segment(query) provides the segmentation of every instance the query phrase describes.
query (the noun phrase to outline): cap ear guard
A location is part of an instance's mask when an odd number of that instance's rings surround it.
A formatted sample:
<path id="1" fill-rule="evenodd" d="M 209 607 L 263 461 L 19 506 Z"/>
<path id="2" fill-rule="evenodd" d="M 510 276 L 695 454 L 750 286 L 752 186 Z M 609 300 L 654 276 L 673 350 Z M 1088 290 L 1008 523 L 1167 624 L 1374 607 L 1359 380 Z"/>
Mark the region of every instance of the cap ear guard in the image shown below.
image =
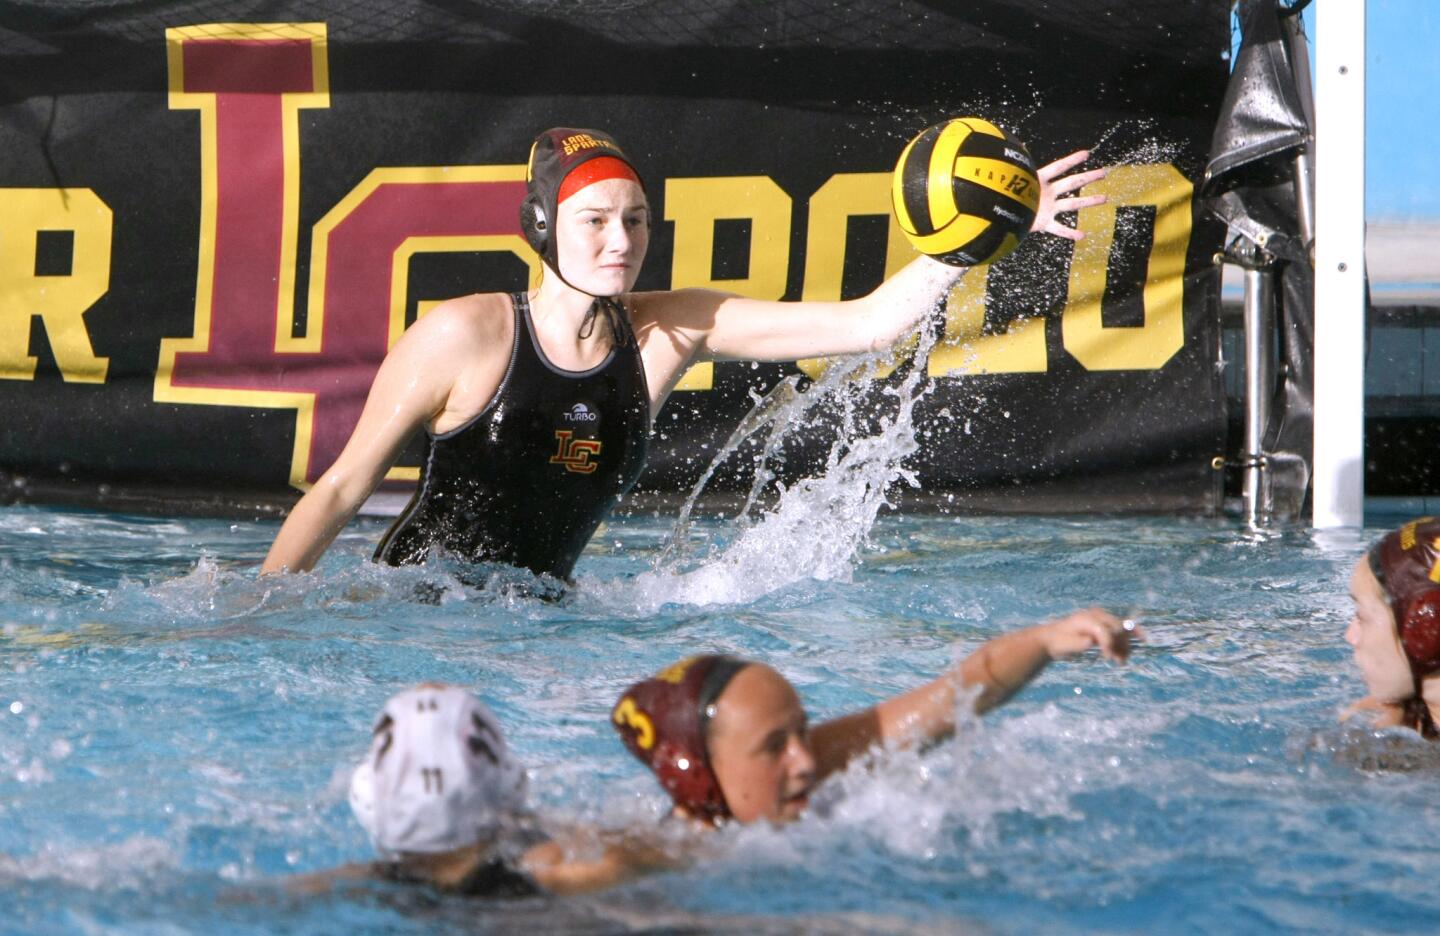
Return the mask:
<path id="1" fill-rule="evenodd" d="M 1424 591 L 1410 599 L 1406 605 L 1403 617 L 1398 623 L 1400 639 L 1413 671 L 1418 678 L 1440 668 L 1440 588 Z"/>
<path id="2" fill-rule="evenodd" d="M 657 746 L 652 759 L 652 769 L 662 786 L 675 802 L 697 819 L 713 824 L 720 819 L 728 817 L 729 812 L 724 803 L 723 794 L 712 768 L 697 769 L 695 752 L 669 741 L 662 741 Z"/>
<path id="3" fill-rule="evenodd" d="M 520 222 L 522 233 L 526 241 L 537 254 L 544 258 L 550 241 L 550 232 L 549 225 L 539 194 L 531 193 L 526 195 L 520 206 Z"/>

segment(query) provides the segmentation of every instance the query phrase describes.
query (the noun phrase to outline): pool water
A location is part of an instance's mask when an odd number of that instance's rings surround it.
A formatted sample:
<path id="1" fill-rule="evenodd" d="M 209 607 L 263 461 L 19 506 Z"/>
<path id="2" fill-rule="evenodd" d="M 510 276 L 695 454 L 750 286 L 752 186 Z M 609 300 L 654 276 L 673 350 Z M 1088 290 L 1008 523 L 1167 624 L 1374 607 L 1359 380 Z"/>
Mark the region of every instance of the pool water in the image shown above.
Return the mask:
<path id="1" fill-rule="evenodd" d="M 1345 644 L 1348 568 L 1380 530 L 1245 532 L 1227 520 L 974 518 L 887 512 L 887 492 L 912 480 L 903 463 L 923 438 L 910 416 L 929 388 L 921 363 L 888 379 L 882 413 L 870 407 L 859 370 L 836 368 L 802 394 L 784 384 L 759 404 L 717 457 L 757 442 L 757 489 L 731 518 L 637 513 L 612 519 L 592 540 L 562 601 L 546 601 L 514 570 L 479 576 L 440 564 L 394 570 L 367 561 L 384 522 L 352 522 L 311 575 L 256 577 L 278 524 L 149 518 L 32 507 L 0 509 L 0 933 L 119 934 L 537 932 L 1393 932 L 1431 929 L 1440 896 L 1426 885 L 1440 869 L 1435 749 L 1406 733 L 1337 728 L 1337 711 L 1364 691 Z M 1144 621 L 1150 639 L 1126 668 L 1087 659 L 1054 665 L 1010 704 L 926 753 L 893 750 L 826 783 L 798 825 L 725 829 L 707 860 L 590 898 L 485 902 L 384 885 L 307 898 L 285 887 L 286 879 L 372 856 L 346 801 L 347 780 L 386 697 L 421 680 L 470 687 L 499 714 L 544 818 L 611 828 L 653 827 L 667 811 L 660 789 L 610 730 L 609 709 L 628 684 L 694 652 L 725 651 L 768 661 L 793 680 L 816 720 L 851 711 L 924 682 L 988 637 L 1089 604 Z M 839 431 L 821 473 L 788 485 L 772 480 L 786 432 L 823 413 Z"/>
<path id="2" fill-rule="evenodd" d="M 352 523 L 314 575 L 256 579 L 276 524 L 159 519 L 18 506 L 0 513 L 0 931 L 22 933 L 240 933 L 612 931 L 1330 932 L 1427 930 L 1439 912 L 1436 771 L 1418 741 L 1336 728 L 1336 710 L 1364 692 L 1344 642 L 1347 568 L 1379 530 L 1243 532 L 1228 520 L 972 518 L 878 514 L 845 564 L 799 541 L 763 543 L 766 525 L 694 520 L 689 559 L 656 569 L 673 521 L 644 515 L 611 521 L 580 561 L 577 588 L 563 602 L 543 602 L 513 589 L 464 587 L 446 568 L 382 569 L 365 561 L 384 524 Z M 369 847 L 345 800 L 346 782 L 384 698 L 421 679 L 473 687 L 502 717 L 542 814 L 615 827 L 653 823 L 665 808 L 658 788 L 607 727 L 608 708 L 626 684 L 696 650 L 722 650 L 767 659 L 792 678 L 818 720 L 916 685 L 989 636 L 1090 603 L 1142 618 L 1151 638 L 1127 668 L 1088 659 L 1054 665 L 1010 704 L 925 755 L 898 751 L 832 781 L 796 827 L 727 829 L 712 860 L 586 899 L 485 903 L 381 887 L 326 897 L 298 898 L 276 884 L 287 876 L 368 858 Z"/>

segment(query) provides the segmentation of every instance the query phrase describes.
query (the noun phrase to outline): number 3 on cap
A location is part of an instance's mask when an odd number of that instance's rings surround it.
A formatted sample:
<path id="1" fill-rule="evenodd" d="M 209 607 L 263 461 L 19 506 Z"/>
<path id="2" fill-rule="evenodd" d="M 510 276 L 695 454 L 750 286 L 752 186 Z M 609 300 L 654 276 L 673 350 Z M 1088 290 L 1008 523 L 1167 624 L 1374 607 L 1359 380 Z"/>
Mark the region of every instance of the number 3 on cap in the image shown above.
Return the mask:
<path id="1" fill-rule="evenodd" d="M 625 696 L 613 711 L 612 717 L 615 723 L 627 726 L 636 732 L 636 742 L 640 748 L 648 751 L 653 747 L 655 740 L 654 726 L 649 716 L 638 708 L 631 697 Z"/>

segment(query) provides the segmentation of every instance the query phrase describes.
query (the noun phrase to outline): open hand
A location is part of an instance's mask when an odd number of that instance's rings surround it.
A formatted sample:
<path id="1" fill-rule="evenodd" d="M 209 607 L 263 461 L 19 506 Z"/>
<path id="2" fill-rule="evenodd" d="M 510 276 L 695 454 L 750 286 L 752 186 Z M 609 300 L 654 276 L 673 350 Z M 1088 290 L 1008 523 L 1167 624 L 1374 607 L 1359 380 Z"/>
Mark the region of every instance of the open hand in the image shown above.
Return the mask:
<path id="1" fill-rule="evenodd" d="M 1056 216 L 1061 213 L 1097 206 L 1107 201 L 1105 195 L 1070 195 L 1105 177 L 1108 170 L 1101 168 L 1066 176 L 1070 170 L 1086 161 L 1090 155 L 1089 150 L 1080 150 L 1037 169 L 1037 177 L 1041 184 L 1041 196 L 1031 231 L 1044 231 L 1076 242 L 1084 237 L 1083 232 L 1060 223 Z"/>
<path id="2" fill-rule="evenodd" d="M 1089 608 L 1044 625 L 1045 644 L 1051 658 L 1056 660 L 1074 656 L 1092 648 L 1098 648 L 1104 658 L 1121 664 L 1129 658 L 1132 641 L 1144 640 L 1144 631 L 1132 621 L 1123 621 L 1100 608 Z"/>

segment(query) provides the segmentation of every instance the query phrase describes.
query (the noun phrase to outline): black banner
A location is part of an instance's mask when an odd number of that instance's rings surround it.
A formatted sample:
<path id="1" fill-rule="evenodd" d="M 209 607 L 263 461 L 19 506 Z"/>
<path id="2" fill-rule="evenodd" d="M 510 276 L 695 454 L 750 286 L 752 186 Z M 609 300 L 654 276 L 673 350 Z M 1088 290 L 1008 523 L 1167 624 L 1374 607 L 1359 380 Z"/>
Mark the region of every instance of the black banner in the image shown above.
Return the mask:
<path id="1" fill-rule="evenodd" d="M 1218 370 L 1218 274 L 1210 262 L 1224 232 L 1193 205 L 1227 72 L 1229 5 L 1101 1 L 1075 13 L 1043 0 L 715 3 L 489 1 L 421 4 L 179 3 L 137 11 L 136 4 L 1 3 L 0 47 L 0 499 L 70 499 L 122 507 L 153 496 L 172 510 L 285 503 L 323 471 L 348 436 L 380 358 L 409 323 L 449 295 L 524 288 L 538 264 L 519 237 L 516 215 L 529 139 L 549 125 L 606 127 L 622 141 L 644 174 L 656 224 L 638 290 L 704 285 L 765 298 L 833 298 L 863 294 L 913 256 L 889 214 L 889 170 L 913 133 L 948 116 L 979 114 L 1018 134 L 1041 163 L 1092 146 L 1110 204 L 1080 213 L 1083 243 L 1033 236 L 1012 257 L 969 274 L 936 325 L 945 335 L 927 364 L 938 385 L 921 405 L 923 444 L 913 463 L 926 491 L 954 502 L 1051 511 L 1126 508 L 1213 510 L 1220 504 L 1213 458 L 1224 453 L 1224 397 Z M 783 365 L 724 364 L 694 368 L 668 403 L 641 491 L 683 490 L 759 394 L 790 373 L 820 374 L 820 361 Z M 810 471 L 829 444 L 819 428 L 798 440 L 784 470 Z M 744 457 L 718 475 L 722 487 L 748 484 Z M 399 486 L 416 475 L 418 443 L 390 477 Z"/>

